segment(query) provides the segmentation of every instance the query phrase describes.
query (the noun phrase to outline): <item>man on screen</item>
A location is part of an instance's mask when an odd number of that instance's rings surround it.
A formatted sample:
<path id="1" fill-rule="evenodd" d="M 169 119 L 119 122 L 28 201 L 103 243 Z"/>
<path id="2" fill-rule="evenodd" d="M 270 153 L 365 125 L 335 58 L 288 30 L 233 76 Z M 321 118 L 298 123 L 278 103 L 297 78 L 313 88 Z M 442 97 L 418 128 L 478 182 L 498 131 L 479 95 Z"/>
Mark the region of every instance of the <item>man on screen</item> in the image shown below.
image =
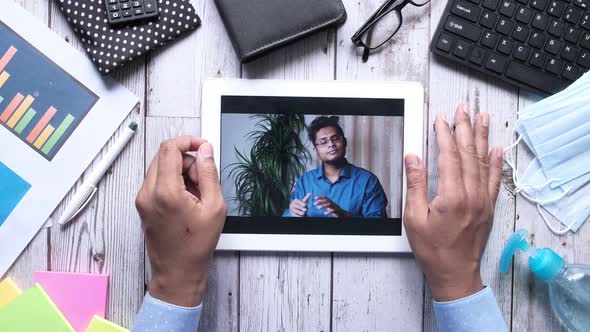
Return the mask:
<path id="1" fill-rule="evenodd" d="M 319 167 L 303 174 L 297 181 L 289 208 L 282 215 L 288 217 L 327 217 L 346 218 L 350 217 L 373 218 L 387 218 L 386 208 L 387 200 L 383 189 L 378 179 L 373 173 L 349 163 L 345 157 L 346 153 L 347 141 L 337 116 L 319 116 L 311 122 L 308 128 L 308 136 L 314 147 L 315 152 L 322 163 Z"/>

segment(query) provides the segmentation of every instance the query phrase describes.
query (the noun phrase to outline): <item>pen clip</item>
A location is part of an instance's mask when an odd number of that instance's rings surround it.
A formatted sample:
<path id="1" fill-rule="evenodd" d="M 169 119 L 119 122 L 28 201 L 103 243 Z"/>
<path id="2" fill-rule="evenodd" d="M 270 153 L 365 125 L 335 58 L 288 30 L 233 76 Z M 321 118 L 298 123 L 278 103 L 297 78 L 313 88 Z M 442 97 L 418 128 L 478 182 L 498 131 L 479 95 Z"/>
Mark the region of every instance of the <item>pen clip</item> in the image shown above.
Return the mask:
<path id="1" fill-rule="evenodd" d="M 96 186 L 92 186 L 93 189 L 92 190 L 84 202 L 76 212 L 72 214 L 71 218 L 70 218 L 63 224 L 67 224 L 68 223 L 73 219 L 83 210 L 93 197 L 95 194 L 97 190 L 97 188 Z"/>

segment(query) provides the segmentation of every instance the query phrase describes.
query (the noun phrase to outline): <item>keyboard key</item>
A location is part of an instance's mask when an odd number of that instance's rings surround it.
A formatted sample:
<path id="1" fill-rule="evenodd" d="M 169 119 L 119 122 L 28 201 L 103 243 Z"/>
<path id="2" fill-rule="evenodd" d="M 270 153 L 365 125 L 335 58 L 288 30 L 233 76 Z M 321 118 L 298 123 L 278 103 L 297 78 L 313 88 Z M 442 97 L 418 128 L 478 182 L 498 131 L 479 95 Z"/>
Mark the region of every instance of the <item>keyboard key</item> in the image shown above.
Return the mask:
<path id="1" fill-rule="evenodd" d="M 449 16 L 446 21 L 444 28 L 445 30 L 458 35 L 462 37 L 466 38 L 475 42 L 479 41 L 480 36 L 482 31 L 480 28 L 461 19 Z"/>
<path id="2" fill-rule="evenodd" d="M 590 14 L 588 13 L 584 15 L 581 22 L 580 21 L 580 26 L 585 29 L 588 30 L 590 30 Z"/>
<path id="3" fill-rule="evenodd" d="M 117 11 L 118 12 L 111 12 L 109 13 L 111 20 L 117 20 L 121 18 L 121 13 Z"/>
<path id="4" fill-rule="evenodd" d="M 114 11 L 118 11 L 120 8 L 118 4 L 112 4 L 114 5 L 109 5 L 108 7 L 109 11 L 114 12 Z"/>
<path id="5" fill-rule="evenodd" d="M 489 56 L 484 67 L 491 70 L 497 73 L 503 73 L 507 63 L 508 63 L 508 58 L 499 54 L 492 52 Z"/>
<path id="6" fill-rule="evenodd" d="M 528 44 L 538 49 L 542 49 L 545 43 L 546 37 L 544 34 L 537 32 L 533 32 L 530 39 L 529 40 Z"/>
<path id="7" fill-rule="evenodd" d="M 582 39 L 580 43 L 580 47 L 581 46 L 587 49 L 590 49 L 590 33 L 586 33 Z"/>
<path id="8" fill-rule="evenodd" d="M 579 29 L 572 27 L 568 27 L 565 34 L 564 39 L 569 42 L 576 44 L 577 44 L 580 39 L 582 35 L 582 31 Z"/>
<path id="9" fill-rule="evenodd" d="M 562 2 L 557 0 L 552 0 L 554 1 L 550 1 L 547 11 L 548 14 L 557 17 L 561 17 L 565 9 L 566 4 Z"/>
<path id="10" fill-rule="evenodd" d="M 111 5 L 113 4 L 117 4 L 118 2 L 118 0 L 108 0 L 107 3 L 107 4 Z"/>
<path id="11" fill-rule="evenodd" d="M 471 62 L 481 66 L 482 65 L 487 54 L 487 50 L 486 52 L 482 47 L 474 46 L 470 54 L 469 59 Z"/>
<path id="12" fill-rule="evenodd" d="M 561 53 L 561 57 L 566 60 L 570 62 L 575 62 L 576 59 L 580 50 L 574 46 L 572 45 L 565 45 L 562 50 Z"/>
<path id="13" fill-rule="evenodd" d="M 131 8 L 131 4 L 129 3 L 123 3 L 119 6 L 121 6 L 121 10 L 126 10 Z"/>
<path id="14" fill-rule="evenodd" d="M 508 17 L 512 17 L 514 14 L 516 10 L 516 3 L 513 3 L 515 2 L 508 0 L 506 0 L 501 3 L 499 11 L 500 14 Z"/>
<path id="15" fill-rule="evenodd" d="M 130 0 L 119 0 L 120 3 L 128 2 Z"/>
<path id="16" fill-rule="evenodd" d="M 542 72 L 523 64 L 521 64 L 515 61 L 511 61 L 506 71 L 506 76 L 522 83 L 539 89 L 549 93 L 557 92 L 563 88 L 563 84 L 552 76 L 546 73 Z"/>
<path id="17" fill-rule="evenodd" d="M 122 12 L 122 16 L 124 17 L 128 17 L 132 16 L 132 10 L 130 9 L 126 10 L 123 10 Z"/>
<path id="18" fill-rule="evenodd" d="M 516 20 L 522 23 L 527 24 L 530 22 L 533 15 L 533 11 L 531 9 L 524 7 L 521 6 L 518 10 L 516 16 Z"/>
<path id="19" fill-rule="evenodd" d="M 590 68 L 590 52 L 586 51 L 582 51 L 579 56 L 577 62 L 580 65 L 586 68 Z"/>
<path id="20" fill-rule="evenodd" d="M 546 27 L 549 22 L 549 17 L 543 14 L 536 14 L 533 19 L 532 24 L 533 27 L 540 30 L 545 30 Z"/>
<path id="21" fill-rule="evenodd" d="M 499 37 L 495 34 L 490 32 L 484 32 L 481 40 L 481 44 L 489 48 L 495 48 L 498 38 Z"/>
<path id="22" fill-rule="evenodd" d="M 548 31 L 548 33 L 558 37 L 562 36 L 566 28 L 565 23 L 556 20 L 552 20 L 547 31 Z"/>
<path id="23" fill-rule="evenodd" d="M 557 55 L 559 52 L 561 48 L 561 43 L 560 41 L 553 38 L 549 38 L 545 46 L 545 50 L 550 53 L 554 55 Z"/>
<path id="24" fill-rule="evenodd" d="M 551 58 L 547 61 L 546 68 L 547 71 L 556 75 L 558 75 L 560 74 L 563 67 L 563 61 L 557 59 Z"/>
<path id="25" fill-rule="evenodd" d="M 511 54 L 514 47 L 514 42 L 508 39 L 502 38 L 499 43 L 497 49 L 497 51 L 501 53 L 506 55 L 510 55 Z"/>
<path id="26" fill-rule="evenodd" d="M 521 61 L 526 62 L 530 53 L 530 48 L 526 46 L 522 45 L 520 45 L 516 47 L 514 53 L 514 58 Z"/>
<path id="27" fill-rule="evenodd" d="M 478 19 L 480 15 L 481 11 L 478 7 L 463 1 L 456 0 L 451 8 L 451 13 L 452 13 L 458 16 L 466 19 L 475 23 Z"/>
<path id="28" fill-rule="evenodd" d="M 493 28 L 495 24 L 497 19 L 497 15 L 494 14 L 486 11 L 487 12 L 484 12 L 480 20 L 480 24 L 484 27 L 490 29 L 492 29 Z"/>
<path id="29" fill-rule="evenodd" d="M 588 0 L 574 0 L 574 4 L 579 7 L 583 9 L 588 9 L 589 7 L 589 5 Z"/>
<path id="30" fill-rule="evenodd" d="M 471 1 L 472 3 L 479 4 L 480 2 L 480 0 L 468 0 Z"/>
<path id="31" fill-rule="evenodd" d="M 539 68 L 543 68 L 547 57 L 546 55 L 537 51 L 534 51 L 531 57 L 530 62 L 531 65 Z"/>
<path id="32" fill-rule="evenodd" d="M 142 5 L 141 1 L 132 1 L 132 5 L 134 8 L 141 7 Z"/>
<path id="33" fill-rule="evenodd" d="M 543 11 L 545 8 L 547 4 L 547 0 L 532 0 L 531 4 L 530 2 L 531 7 L 532 7 L 538 10 Z"/>
<path id="34" fill-rule="evenodd" d="M 487 9 L 489 9 L 493 11 L 495 11 L 499 4 L 500 0 L 483 0 L 482 6 Z"/>
<path id="35" fill-rule="evenodd" d="M 512 37 L 518 41 L 523 42 L 524 42 L 527 40 L 529 33 L 529 29 L 526 28 L 520 25 L 517 25 L 512 34 Z"/>
<path id="36" fill-rule="evenodd" d="M 524 4 L 524 5 L 528 4 L 529 0 L 517 0 L 518 2 Z"/>
<path id="37" fill-rule="evenodd" d="M 437 48 L 440 50 L 448 53 L 451 49 L 454 41 L 454 37 L 450 36 L 451 35 L 442 32 L 437 43 Z"/>
<path id="38" fill-rule="evenodd" d="M 575 25 L 579 21 L 583 14 L 583 11 L 577 8 L 569 5 L 563 18 L 567 22 Z"/>
<path id="39" fill-rule="evenodd" d="M 469 52 L 471 45 L 467 42 L 463 40 L 459 39 L 455 44 L 452 54 L 462 59 L 466 58 Z"/>
<path id="40" fill-rule="evenodd" d="M 134 7 L 133 12 L 135 16 L 142 15 L 144 13 L 142 8 L 135 8 Z"/>
<path id="41" fill-rule="evenodd" d="M 571 65 L 569 65 L 569 64 L 565 66 L 562 73 L 562 77 L 563 77 L 568 80 L 573 81 L 575 81 L 579 76 L 580 71 L 578 67 Z"/>
<path id="42" fill-rule="evenodd" d="M 511 34 L 513 29 L 513 23 L 507 19 L 501 18 L 498 23 L 495 30 L 502 34 L 507 36 Z"/>
<path id="43" fill-rule="evenodd" d="M 156 6 L 154 2 L 152 2 L 156 0 L 146 0 L 144 5 L 146 14 L 147 13 L 151 13 L 155 11 L 156 10 Z"/>

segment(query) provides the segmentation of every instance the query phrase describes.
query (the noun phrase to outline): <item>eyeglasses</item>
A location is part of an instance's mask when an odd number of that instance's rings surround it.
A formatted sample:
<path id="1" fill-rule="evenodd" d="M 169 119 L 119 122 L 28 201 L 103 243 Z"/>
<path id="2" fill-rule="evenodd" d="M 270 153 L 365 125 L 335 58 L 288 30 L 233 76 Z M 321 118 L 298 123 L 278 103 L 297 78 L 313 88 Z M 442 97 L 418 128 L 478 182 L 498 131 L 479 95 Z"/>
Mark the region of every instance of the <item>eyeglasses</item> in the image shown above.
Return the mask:
<path id="1" fill-rule="evenodd" d="M 420 8 L 430 2 L 430 0 L 386 0 L 371 16 L 351 38 L 354 45 L 364 48 L 362 58 L 363 62 L 367 61 L 370 51 L 379 48 L 391 39 L 399 30 L 403 22 L 401 11 L 409 4 Z"/>
<path id="2" fill-rule="evenodd" d="M 314 145 L 318 147 L 323 147 L 330 143 L 328 142 L 336 143 L 341 142 L 343 137 L 340 135 L 335 135 L 329 138 L 323 138 L 318 141 L 319 142 Z"/>

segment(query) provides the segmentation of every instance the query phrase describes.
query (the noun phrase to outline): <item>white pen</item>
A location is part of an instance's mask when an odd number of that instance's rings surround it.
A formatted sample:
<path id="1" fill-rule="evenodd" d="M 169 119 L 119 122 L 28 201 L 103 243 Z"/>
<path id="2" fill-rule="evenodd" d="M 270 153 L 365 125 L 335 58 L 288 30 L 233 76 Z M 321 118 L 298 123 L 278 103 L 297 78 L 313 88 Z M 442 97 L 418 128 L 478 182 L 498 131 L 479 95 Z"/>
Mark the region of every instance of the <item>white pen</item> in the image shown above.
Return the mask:
<path id="1" fill-rule="evenodd" d="M 100 180 L 134 135 L 138 126 L 134 121 L 128 127 L 124 129 L 121 135 L 110 150 L 106 154 L 96 167 L 77 191 L 62 215 L 58 223 L 64 225 L 71 221 L 89 202 L 96 192 L 97 188 L 96 186 Z"/>

